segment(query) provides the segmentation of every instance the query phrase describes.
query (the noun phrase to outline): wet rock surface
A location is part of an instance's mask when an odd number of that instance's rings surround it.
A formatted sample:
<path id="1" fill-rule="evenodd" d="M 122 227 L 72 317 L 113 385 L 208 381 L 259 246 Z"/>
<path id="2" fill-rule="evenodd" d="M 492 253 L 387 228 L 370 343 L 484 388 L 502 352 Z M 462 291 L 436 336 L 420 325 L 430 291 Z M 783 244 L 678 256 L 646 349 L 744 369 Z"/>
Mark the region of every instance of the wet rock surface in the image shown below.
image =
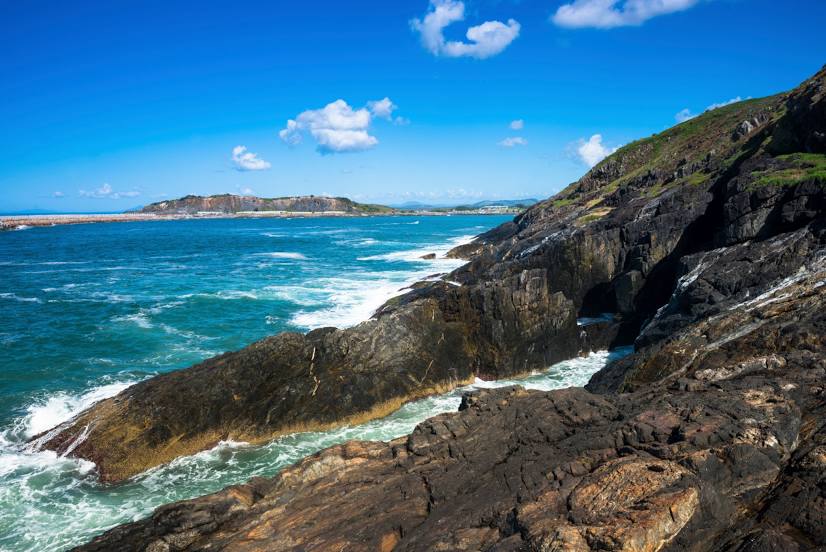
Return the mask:
<path id="1" fill-rule="evenodd" d="M 826 545 L 826 506 L 821 489 L 826 465 L 824 381 L 826 361 L 826 183 L 793 165 L 791 155 L 826 156 L 825 70 L 790 93 L 720 108 L 665 132 L 624 147 L 564 191 L 452 253 L 470 257 L 470 262 L 441 281 L 427 282 L 382 307 L 372 320 L 350 329 L 279 335 L 183 371 L 148 380 L 97 406 L 39 439 L 47 447 L 95 460 L 103 477 L 114 481 L 224 439 L 264 440 L 283 432 L 380 416 L 404 401 L 453 387 L 473 377 L 509 377 L 594 349 L 634 342 L 636 352 L 599 372 L 585 388 L 540 393 L 516 388 L 467 394 L 459 412 L 427 420 L 408 437 L 389 443 L 350 443 L 324 451 L 268 480 L 260 479 L 208 496 L 163 507 L 148 519 L 113 529 L 84 548 L 90 550 L 814 550 Z M 595 325 L 577 326 L 577 318 L 598 317 L 613 313 Z"/>
<path id="2" fill-rule="evenodd" d="M 662 384 L 628 394 L 597 395 L 577 388 L 550 392 L 528 392 L 518 387 L 474 392 L 465 396 L 459 413 L 438 416 L 418 426 L 410 436 L 388 443 L 350 443 L 326 450 L 268 480 L 256 480 L 207 497 L 162 507 L 148 520 L 116 528 L 82 549 L 89 550 L 589 550 L 732 549 L 759 538 L 776 546 L 808 539 L 824 543 L 818 482 L 826 461 L 822 423 L 823 348 L 818 353 L 821 364 L 788 364 L 776 374 L 750 373 L 717 382 L 695 380 L 693 386 Z"/>

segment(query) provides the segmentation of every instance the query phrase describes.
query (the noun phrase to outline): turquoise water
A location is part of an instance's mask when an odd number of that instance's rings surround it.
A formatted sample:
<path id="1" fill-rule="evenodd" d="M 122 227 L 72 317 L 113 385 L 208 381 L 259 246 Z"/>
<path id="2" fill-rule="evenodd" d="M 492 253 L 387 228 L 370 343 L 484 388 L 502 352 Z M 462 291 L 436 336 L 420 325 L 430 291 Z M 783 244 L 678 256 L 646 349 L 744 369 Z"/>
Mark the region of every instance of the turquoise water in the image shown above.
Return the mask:
<path id="1" fill-rule="evenodd" d="M 92 464 L 26 448 L 25 443 L 33 435 L 57 425 L 97 401 L 151 375 L 189 365 L 220 352 L 237 349 L 264 336 L 286 330 L 304 330 L 327 325 L 348 326 L 368 318 L 376 307 L 410 283 L 458 267 L 462 262 L 442 257 L 449 248 L 509 218 L 494 216 L 457 216 L 453 217 L 313 219 L 205 220 L 64 226 L 0 233 L 0 550 L 61 550 L 85 541 L 111 526 L 143 517 L 163 503 L 205 494 L 256 475 L 268 475 L 323 447 L 352 438 L 387 440 L 408 433 L 420 420 L 457 407 L 461 391 L 410 404 L 392 416 L 357 427 L 288 436 L 260 448 L 231 442 L 155 469 L 118 486 L 98 485 Z M 605 352 L 560 364 L 527 380 L 530 386 L 545 389 L 581 384 L 609 358 Z M 432 251 L 438 259 L 426 261 L 419 258 Z M 477 386 L 509 384 L 477 382 Z"/>

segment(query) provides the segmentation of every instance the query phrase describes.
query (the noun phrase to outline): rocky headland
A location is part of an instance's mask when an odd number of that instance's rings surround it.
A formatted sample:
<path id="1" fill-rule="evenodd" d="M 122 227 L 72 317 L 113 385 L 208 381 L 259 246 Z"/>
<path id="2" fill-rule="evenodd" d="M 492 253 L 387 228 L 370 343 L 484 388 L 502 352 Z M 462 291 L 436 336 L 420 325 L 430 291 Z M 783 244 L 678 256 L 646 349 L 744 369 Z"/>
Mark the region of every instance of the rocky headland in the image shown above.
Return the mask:
<path id="1" fill-rule="evenodd" d="M 319 196 L 299 196 L 275 198 L 266 198 L 244 195 L 222 194 L 221 195 L 203 196 L 191 195 L 176 199 L 153 203 L 142 208 L 139 212 L 165 215 L 174 214 L 222 213 L 227 214 L 264 212 L 307 213 L 371 214 L 394 213 L 394 209 L 380 205 L 358 203 L 346 198 Z"/>
<path id="2" fill-rule="evenodd" d="M 826 68 L 791 92 L 723 107 L 620 149 L 562 192 L 451 253 L 470 262 L 441 280 L 426 282 L 382 307 L 372 319 L 350 329 L 281 334 L 184 370 L 152 378 L 94 406 L 70 422 L 36 438 L 39 445 L 94 461 L 103 480 L 118 481 L 178 456 L 202 450 L 224 438 L 260 442 L 291 431 L 326 427 L 382 416 L 405 401 L 452 388 L 475 377 L 496 378 L 524 373 L 591 350 L 634 343 L 634 353 L 597 373 L 586 388 L 532 393 L 517 387 L 466 394 L 459 412 L 429 419 L 408 436 L 389 443 L 353 442 L 327 449 L 269 479 L 255 479 L 209 496 L 164 506 L 147 519 L 112 529 L 81 550 L 479 550 L 492 551 L 635 550 L 819 550 L 826 546 L 826 210 Z M 582 328 L 576 319 L 613 312 L 613 319 Z"/>

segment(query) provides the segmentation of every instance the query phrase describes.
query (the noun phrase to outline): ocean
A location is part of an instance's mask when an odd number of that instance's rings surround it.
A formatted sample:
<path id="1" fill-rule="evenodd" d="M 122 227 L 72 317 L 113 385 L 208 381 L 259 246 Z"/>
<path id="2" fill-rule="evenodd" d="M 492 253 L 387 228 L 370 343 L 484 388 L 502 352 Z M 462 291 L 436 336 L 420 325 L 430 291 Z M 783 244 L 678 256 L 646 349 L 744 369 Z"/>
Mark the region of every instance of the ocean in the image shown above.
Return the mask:
<path id="1" fill-rule="evenodd" d="M 359 426 L 323 432 L 288 435 L 262 447 L 228 441 L 194 456 L 181 458 L 117 485 L 99 485 L 91 463 L 28 448 L 26 443 L 32 436 L 67 420 L 90 405 L 152 375 L 187 366 L 281 331 L 303 331 L 324 326 L 350 326 L 368 318 L 382 303 L 413 282 L 454 269 L 463 262 L 444 258 L 445 251 L 510 218 L 506 216 L 445 216 L 284 219 L 213 219 L 80 225 L 25 229 L 0 233 L 0 491 L 0 550 L 65 550 L 117 524 L 145 517 L 161 504 L 213 492 L 256 475 L 267 476 L 324 447 L 350 439 L 388 440 L 409 433 L 417 423 L 435 414 L 456 409 L 465 388 L 410 404 L 391 416 Z M 566 361 L 518 382 L 529 387 L 545 390 L 582 384 L 619 351 Z M 510 385 L 515 381 L 478 382 L 471 387 Z M 420 259 L 429 252 L 437 254 L 434 260 Z"/>

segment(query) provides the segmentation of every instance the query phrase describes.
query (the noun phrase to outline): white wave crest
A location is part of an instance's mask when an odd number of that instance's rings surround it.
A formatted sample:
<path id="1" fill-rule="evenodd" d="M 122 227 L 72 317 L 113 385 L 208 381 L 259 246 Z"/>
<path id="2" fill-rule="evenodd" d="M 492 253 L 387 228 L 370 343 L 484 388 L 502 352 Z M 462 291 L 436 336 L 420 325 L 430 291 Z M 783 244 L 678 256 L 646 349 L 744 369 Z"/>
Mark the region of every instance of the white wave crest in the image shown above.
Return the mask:
<path id="1" fill-rule="evenodd" d="M 119 316 L 112 318 L 112 322 L 131 323 L 143 329 L 151 329 L 153 325 L 145 312 L 139 312 L 134 314 Z"/>
<path id="2" fill-rule="evenodd" d="M 60 425 L 68 421 L 97 402 L 115 395 L 137 382 L 137 379 L 99 385 L 81 394 L 72 394 L 65 392 L 59 392 L 29 406 L 26 414 L 22 420 L 24 437 L 28 438 Z"/>
<path id="3" fill-rule="evenodd" d="M 5 299 L 11 300 L 19 302 L 42 303 L 41 299 L 34 297 L 27 297 L 19 296 L 14 293 L 9 293 L 0 293 L 0 298 Z"/>
<path id="4" fill-rule="evenodd" d="M 282 259 L 301 260 L 305 260 L 308 258 L 306 256 L 300 253 L 294 252 L 268 252 L 266 253 L 260 253 L 255 255 L 259 256 L 263 256 L 271 258 Z"/>

